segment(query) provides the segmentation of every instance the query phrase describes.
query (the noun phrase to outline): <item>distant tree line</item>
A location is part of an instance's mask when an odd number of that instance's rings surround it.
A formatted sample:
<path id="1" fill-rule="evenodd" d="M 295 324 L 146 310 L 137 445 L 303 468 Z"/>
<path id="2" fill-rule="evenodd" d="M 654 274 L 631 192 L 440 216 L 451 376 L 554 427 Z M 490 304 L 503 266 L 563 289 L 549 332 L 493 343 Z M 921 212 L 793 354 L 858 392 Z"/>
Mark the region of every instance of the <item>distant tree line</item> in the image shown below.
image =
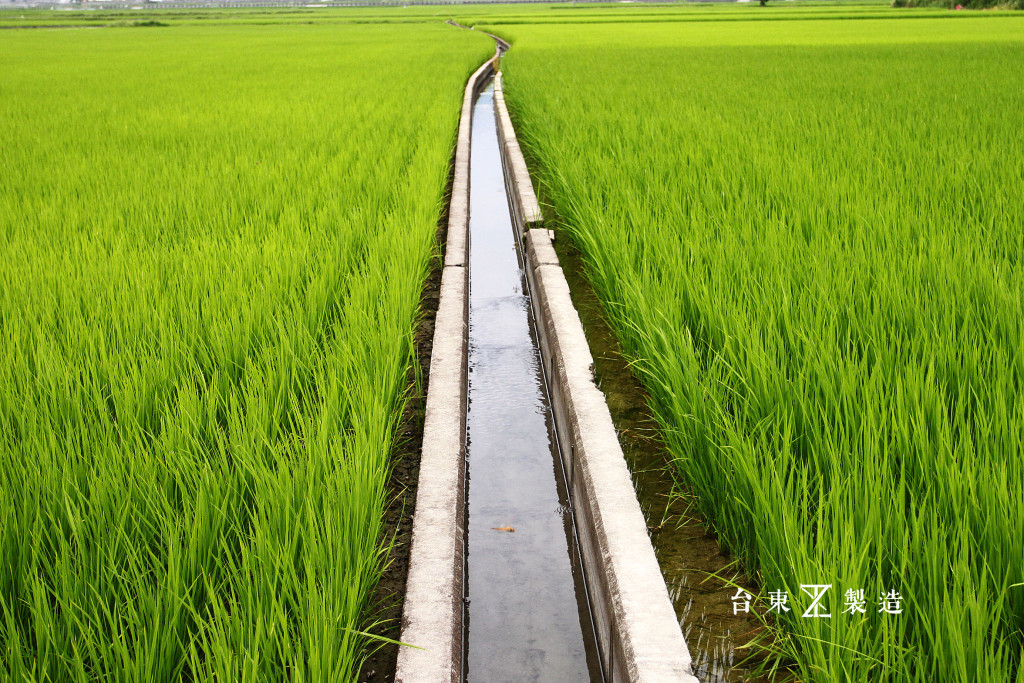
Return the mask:
<path id="1" fill-rule="evenodd" d="M 951 9 L 959 8 L 964 9 L 985 9 L 989 8 L 1008 9 L 1024 9 L 1024 0 L 891 0 L 892 7 L 945 7 Z"/>

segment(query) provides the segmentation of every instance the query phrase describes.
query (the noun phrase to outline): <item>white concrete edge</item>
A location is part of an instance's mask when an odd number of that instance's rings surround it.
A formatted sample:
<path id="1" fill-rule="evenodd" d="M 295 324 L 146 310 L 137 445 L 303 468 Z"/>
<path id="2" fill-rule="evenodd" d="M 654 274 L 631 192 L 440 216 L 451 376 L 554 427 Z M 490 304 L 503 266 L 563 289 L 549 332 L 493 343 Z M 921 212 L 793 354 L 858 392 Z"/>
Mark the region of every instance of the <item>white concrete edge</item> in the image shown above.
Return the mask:
<path id="1" fill-rule="evenodd" d="M 468 271 L 469 169 L 472 110 L 475 97 L 484 80 L 490 76 L 499 50 L 470 77 L 465 89 L 456 147 L 444 264 L 432 348 L 418 484 L 400 641 L 415 647 L 399 647 L 395 681 L 405 683 L 460 683 L 463 678 L 463 649 L 465 514 L 465 451 L 468 344 Z"/>
<path id="2" fill-rule="evenodd" d="M 572 303 L 569 288 L 546 230 L 535 229 L 527 232 L 525 256 L 534 284 L 531 290 L 546 333 L 546 355 L 555 359 L 548 379 L 556 384 L 566 406 L 563 429 L 568 431 L 566 442 L 571 443 L 573 504 L 580 524 L 590 527 L 579 535 L 597 547 L 581 549 L 592 566 L 584 568 L 588 577 L 599 571 L 602 577 L 591 591 L 591 601 L 605 601 L 603 611 L 612 621 L 607 630 L 605 649 L 615 652 L 605 658 L 613 680 L 636 681 L 696 681 L 691 672 L 691 659 L 677 619 L 647 529 L 605 398 L 594 382 L 592 356 L 577 312 Z"/>
<path id="3" fill-rule="evenodd" d="M 501 71 L 495 75 L 494 94 L 499 133 L 503 146 L 507 178 L 510 189 L 510 198 L 514 205 L 513 210 L 524 229 L 539 226 L 543 219 L 541 211 L 527 166 L 513 128 L 504 97 Z"/>
<path id="4" fill-rule="evenodd" d="M 606 678 L 610 681 L 652 682 L 673 681 L 696 683 L 689 653 L 649 536 L 648 531 L 605 398 L 594 382 L 593 361 L 580 318 L 572 302 L 568 285 L 547 230 L 529 228 L 528 219 L 543 220 L 503 97 L 500 71 L 495 80 L 495 99 L 506 169 L 513 177 L 510 189 L 520 194 L 509 202 L 521 208 L 519 227 L 527 232 L 523 250 L 533 310 L 538 324 L 542 357 L 546 364 L 556 415 L 563 422 L 557 426 L 568 473 L 593 612 L 597 626 Z"/>

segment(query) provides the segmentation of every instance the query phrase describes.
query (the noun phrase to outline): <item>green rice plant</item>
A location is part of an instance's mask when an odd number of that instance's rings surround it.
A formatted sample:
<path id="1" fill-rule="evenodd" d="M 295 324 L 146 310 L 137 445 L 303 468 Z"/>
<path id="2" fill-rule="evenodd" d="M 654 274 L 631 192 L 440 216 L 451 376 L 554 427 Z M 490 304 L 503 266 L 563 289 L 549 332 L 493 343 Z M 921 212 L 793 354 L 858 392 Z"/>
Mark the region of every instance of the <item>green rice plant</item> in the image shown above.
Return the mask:
<path id="1" fill-rule="evenodd" d="M 1024 675 L 1024 393 L 1024 267 L 1024 161 L 1022 19 L 992 16 L 967 19 L 759 22 L 495 26 L 514 43 L 505 64 L 507 96 L 519 133 L 563 229 L 579 246 L 613 325 L 647 387 L 681 480 L 691 487 L 722 542 L 756 575 L 762 592 L 788 591 L 793 611 L 772 617 L 778 654 L 795 661 L 801 681 L 1020 681 Z M 804 617 L 808 584 L 832 585 L 825 604 L 831 618 Z M 866 613 L 844 613 L 846 590 L 865 590 Z M 892 589 L 902 596 L 902 614 L 887 614 L 879 597 Z"/>
<path id="2" fill-rule="evenodd" d="M 0 381 L 0 681 L 352 680 L 373 642 L 362 633 L 374 620 L 369 599 L 390 542 L 381 535 L 390 450 L 401 409 L 420 292 L 431 259 L 465 78 L 494 48 L 489 39 L 450 26 L 176 27 L 150 30 L 10 31 L 0 43 Z"/>

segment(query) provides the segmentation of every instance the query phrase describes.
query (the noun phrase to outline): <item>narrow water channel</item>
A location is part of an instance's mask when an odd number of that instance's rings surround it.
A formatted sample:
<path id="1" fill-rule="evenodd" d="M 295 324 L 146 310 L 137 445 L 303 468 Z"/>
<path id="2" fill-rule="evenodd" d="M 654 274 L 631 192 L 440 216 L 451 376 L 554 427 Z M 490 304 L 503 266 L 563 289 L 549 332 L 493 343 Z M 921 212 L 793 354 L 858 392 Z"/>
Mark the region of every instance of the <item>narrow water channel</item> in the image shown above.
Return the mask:
<path id="1" fill-rule="evenodd" d="M 470 276 L 468 430 L 466 680 L 476 683 L 602 680 L 573 523 L 534 333 L 522 267 L 518 259 L 499 152 L 492 89 L 490 85 L 480 95 L 474 107 L 470 170 Z"/>

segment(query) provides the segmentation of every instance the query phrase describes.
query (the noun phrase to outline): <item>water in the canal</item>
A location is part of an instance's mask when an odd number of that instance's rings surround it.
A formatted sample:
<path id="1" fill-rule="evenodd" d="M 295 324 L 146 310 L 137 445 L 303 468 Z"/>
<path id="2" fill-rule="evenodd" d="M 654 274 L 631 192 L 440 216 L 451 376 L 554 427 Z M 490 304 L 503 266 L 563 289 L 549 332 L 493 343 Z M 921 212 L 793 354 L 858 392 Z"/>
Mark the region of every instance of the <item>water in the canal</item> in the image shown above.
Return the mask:
<path id="1" fill-rule="evenodd" d="M 575 541 L 575 533 L 552 424 L 521 266 L 518 261 L 498 146 L 491 87 L 485 89 L 474 108 L 470 172 L 470 287 L 468 451 L 468 495 L 466 679 L 475 683 L 600 680 L 599 666 Z"/>

